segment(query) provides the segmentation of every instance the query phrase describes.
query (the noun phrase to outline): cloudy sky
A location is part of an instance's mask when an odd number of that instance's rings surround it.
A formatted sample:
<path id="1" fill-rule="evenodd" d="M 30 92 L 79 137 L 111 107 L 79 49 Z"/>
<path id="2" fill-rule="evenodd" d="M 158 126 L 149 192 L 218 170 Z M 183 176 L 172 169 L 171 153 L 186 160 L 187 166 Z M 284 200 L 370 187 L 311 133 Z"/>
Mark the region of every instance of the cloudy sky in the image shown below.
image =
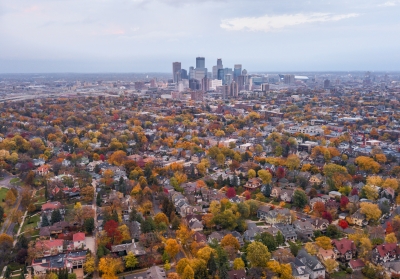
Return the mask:
<path id="1" fill-rule="evenodd" d="M 400 0 L 181 0 L 0 0 L 0 73 L 31 72 L 170 72 L 172 61 L 181 61 L 184 68 L 195 65 L 195 56 L 206 56 L 206 65 L 210 70 L 218 58 L 222 58 L 225 67 L 232 67 L 236 63 L 241 63 L 249 72 L 264 71 L 384 70 L 389 71 L 400 70 Z"/>

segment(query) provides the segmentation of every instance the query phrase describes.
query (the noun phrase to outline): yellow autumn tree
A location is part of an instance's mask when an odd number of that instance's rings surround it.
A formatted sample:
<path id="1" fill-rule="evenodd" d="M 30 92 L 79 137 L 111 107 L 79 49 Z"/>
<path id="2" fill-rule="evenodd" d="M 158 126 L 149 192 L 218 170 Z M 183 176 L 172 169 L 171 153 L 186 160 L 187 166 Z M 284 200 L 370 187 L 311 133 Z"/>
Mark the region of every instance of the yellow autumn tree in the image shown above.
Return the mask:
<path id="1" fill-rule="evenodd" d="M 115 258 L 110 256 L 106 256 L 106 257 L 101 258 L 99 262 L 99 270 L 102 274 L 102 279 L 118 279 L 118 275 L 117 277 L 116 274 L 123 271 L 124 270 L 124 266 L 122 260 L 119 258 Z"/>

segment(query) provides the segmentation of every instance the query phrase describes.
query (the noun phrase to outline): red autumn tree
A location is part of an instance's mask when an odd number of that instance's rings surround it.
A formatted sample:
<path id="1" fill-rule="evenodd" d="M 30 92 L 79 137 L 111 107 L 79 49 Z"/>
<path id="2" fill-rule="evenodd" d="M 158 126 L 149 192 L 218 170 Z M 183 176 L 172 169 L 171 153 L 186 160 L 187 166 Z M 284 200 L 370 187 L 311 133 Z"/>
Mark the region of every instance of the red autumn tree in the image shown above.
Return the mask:
<path id="1" fill-rule="evenodd" d="M 228 189 L 226 193 L 226 195 L 228 198 L 232 198 L 236 196 L 236 192 L 234 187 L 228 187 Z"/>
<path id="2" fill-rule="evenodd" d="M 332 221 L 332 217 L 330 212 L 326 211 L 324 213 L 323 211 L 322 218 L 323 218 L 329 221 L 330 224 Z"/>
<path id="3" fill-rule="evenodd" d="M 391 222 L 388 222 L 387 225 L 386 230 L 386 234 L 389 234 L 394 232 L 394 230 Z"/>
<path id="4" fill-rule="evenodd" d="M 353 188 L 351 192 L 352 197 L 354 195 L 358 195 L 358 191 L 357 188 Z"/>
<path id="5" fill-rule="evenodd" d="M 340 220 L 338 224 L 342 229 L 346 229 L 348 226 L 348 224 L 346 220 Z"/>
<path id="6" fill-rule="evenodd" d="M 104 162 L 105 161 L 105 157 L 102 153 L 100 156 L 100 160 Z"/>
<path id="7" fill-rule="evenodd" d="M 243 194 L 247 201 L 248 200 L 251 198 L 250 192 L 246 190 L 244 193 L 245 194 Z"/>
<path id="8" fill-rule="evenodd" d="M 278 179 L 281 179 L 285 177 L 285 172 L 284 168 L 280 166 L 281 167 L 278 167 L 276 171 L 276 175 Z"/>
<path id="9" fill-rule="evenodd" d="M 106 231 L 107 235 L 110 239 L 112 244 L 120 243 L 122 239 L 122 237 L 121 233 L 118 229 L 118 224 L 117 222 L 113 220 L 110 220 L 106 222 L 104 226 L 104 230 Z"/>
<path id="10" fill-rule="evenodd" d="M 348 203 L 349 203 L 349 199 L 345 196 L 342 196 L 340 200 L 340 207 L 343 209 L 345 209 Z"/>

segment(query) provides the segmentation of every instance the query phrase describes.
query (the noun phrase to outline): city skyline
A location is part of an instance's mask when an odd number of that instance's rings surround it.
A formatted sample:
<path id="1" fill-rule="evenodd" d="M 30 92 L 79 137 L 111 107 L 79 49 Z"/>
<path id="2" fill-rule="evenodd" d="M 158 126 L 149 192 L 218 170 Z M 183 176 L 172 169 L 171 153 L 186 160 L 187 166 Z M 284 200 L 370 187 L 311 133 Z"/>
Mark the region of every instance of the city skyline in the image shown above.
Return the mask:
<path id="1" fill-rule="evenodd" d="M 77 1 L 22 0 L 17 2 L 3 1 L 0 5 L 0 34 L 2 41 L 0 48 L 0 73 L 91 72 L 170 72 L 170 61 L 181 61 L 183 69 L 194 65 L 193 56 L 206 57 L 206 67 L 210 70 L 214 63 L 208 63 L 222 56 L 226 64 L 242 63 L 249 72 L 335 71 L 398 71 L 400 63 L 400 39 L 394 35 L 399 29 L 400 0 L 385 1 L 373 0 L 367 2 L 359 0 L 351 1 L 340 0 L 333 3 L 329 1 L 261 1 L 215 0 L 201 1 L 161 0 L 101 1 L 90 0 L 85 2 Z M 202 15 L 204 20 L 199 20 L 198 15 Z"/>

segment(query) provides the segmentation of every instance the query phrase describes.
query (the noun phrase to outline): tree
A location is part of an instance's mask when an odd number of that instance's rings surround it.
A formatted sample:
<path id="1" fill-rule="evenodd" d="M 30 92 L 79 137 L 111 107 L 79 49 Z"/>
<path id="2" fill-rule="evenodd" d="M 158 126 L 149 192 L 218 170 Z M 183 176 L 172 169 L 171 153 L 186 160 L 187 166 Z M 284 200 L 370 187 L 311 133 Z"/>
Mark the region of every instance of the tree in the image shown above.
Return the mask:
<path id="1" fill-rule="evenodd" d="M 5 197 L 5 201 L 6 203 L 9 207 L 15 204 L 16 200 L 16 197 L 13 192 L 14 191 L 8 190 Z"/>
<path id="2" fill-rule="evenodd" d="M 176 236 L 179 241 L 180 241 L 182 245 L 186 245 L 188 241 L 189 240 L 191 239 L 194 233 L 192 230 L 188 229 L 187 225 L 181 224 L 176 232 Z"/>
<path id="3" fill-rule="evenodd" d="M 278 246 L 281 245 L 283 245 L 285 243 L 285 239 L 281 232 L 279 230 L 277 234 L 275 237 L 276 242 Z"/>
<path id="4" fill-rule="evenodd" d="M 158 213 L 154 216 L 154 221 L 156 225 L 158 225 L 162 222 L 166 224 L 167 226 L 169 223 L 168 218 L 164 213 L 160 212 Z"/>
<path id="5" fill-rule="evenodd" d="M 318 249 L 314 243 L 309 242 L 305 244 L 304 249 L 311 255 L 316 255 L 318 251 Z"/>
<path id="6" fill-rule="evenodd" d="M 333 219 L 331 213 L 328 211 L 324 211 L 322 215 L 322 219 L 323 218 L 329 221 L 329 223 L 331 223 Z"/>
<path id="7" fill-rule="evenodd" d="M 398 180 L 394 178 L 387 178 L 382 185 L 383 188 L 391 188 L 396 191 L 399 187 L 398 182 Z"/>
<path id="8" fill-rule="evenodd" d="M 317 216 L 321 216 L 321 215 L 325 210 L 325 204 L 322 202 L 315 202 L 313 208 L 314 212 L 315 212 L 319 215 Z"/>
<path id="9" fill-rule="evenodd" d="M 119 258 L 114 258 L 110 256 L 107 256 L 100 259 L 98 268 L 101 273 L 102 271 L 102 278 L 107 279 L 118 279 L 118 276 L 116 276 L 116 273 L 124 271 L 123 270 L 123 264 L 121 259 Z"/>
<path id="10" fill-rule="evenodd" d="M 256 177 L 256 172 L 252 169 L 251 168 L 248 172 L 248 178 L 250 179 Z"/>
<path id="11" fill-rule="evenodd" d="M 378 190 L 375 186 L 367 184 L 362 188 L 362 192 L 365 194 L 366 198 L 373 201 L 376 200 L 379 195 Z"/>
<path id="12" fill-rule="evenodd" d="M 397 243 L 397 239 L 394 232 L 392 233 L 390 233 L 386 235 L 385 240 L 386 243 Z"/>
<path id="13" fill-rule="evenodd" d="M 261 179 L 263 184 L 267 184 L 271 183 L 272 177 L 271 173 L 269 171 L 261 169 L 257 173 L 260 179 Z"/>
<path id="14" fill-rule="evenodd" d="M 129 251 L 127 255 L 125 257 L 125 267 L 130 269 L 131 270 L 139 263 L 137 259 L 133 253 L 132 251 Z"/>
<path id="15" fill-rule="evenodd" d="M 50 226 L 50 224 L 48 219 L 47 214 L 43 214 L 42 219 L 41 227 L 45 227 Z"/>
<path id="16" fill-rule="evenodd" d="M 53 210 L 51 216 L 51 223 L 53 224 L 57 222 L 60 222 L 62 220 L 62 216 L 59 209 L 55 209 L 57 210 Z"/>
<path id="17" fill-rule="evenodd" d="M 0 224 L 2 224 L 4 220 L 3 221 L 4 217 L 4 211 L 3 207 L 0 206 Z"/>
<path id="18" fill-rule="evenodd" d="M 361 169 L 367 172 L 376 173 L 378 173 L 381 167 L 379 163 L 375 162 L 372 158 L 364 156 L 360 156 L 355 159 L 355 162 L 360 168 Z"/>
<path id="19" fill-rule="evenodd" d="M 361 204 L 360 202 L 361 213 L 364 214 L 365 214 L 367 220 L 373 220 L 377 221 L 381 216 L 382 213 L 377 204 L 368 203 L 366 202 L 362 202 Z"/>
<path id="20" fill-rule="evenodd" d="M 87 233 L 90 234 L 92 233 L 95 227 L 94 220 L 94 218 L 87 218 L 89 219 L 85 219 L 84 224 L 84 228 Z"/>
<path id="21" fill-rule="evenodd" d="M 180 250 L 180 247 L 178 243 L 175 239 L 169 239 L 166 241 L 165 250 L 170 257 L 171 258 L 173 259 L 177 255 Z"/>
<path id="22" fill-rule="evenodd" d="M 184 270 L 190 263 L 189 259 L 185 258 L 183 258 L 179 260 L 176 266 L 176 270 L 179 275 L 182 275 L 184 271 Z"/>
<path id="23" fill-rule="evenodd" d="M 293 195 L 293 205 L 299 208 L 304 208 L 308 201 L 306 194 L 305 195 L 304 191 L 299 190 L 295 190 L 294 194 Z"/>
<path id="24" fill-rule="evenodd" d="M 360 238 L 358 246 L 358 253 L 359 257 L 363 258 L 367 258 L 367 257 L 372 249 L 373 247 L 371 241 L 368 237 L 364 237 Z"/>
<path id="25" fill-rule="evenodd" d="M 226 247 L 230 246 L 234 248 L 236 251 L 240 249 L 240 245 L 238 240 L 231 234 L 228 234 L 224 236 L 221 241 L 221 246 L 225 248 Z"/>
<path id="26" fill-rule="evenodd" d="M 339 263 L 334 259 L 328 259 L 323 262 L 325 267 L 326 267 L 326 271 L 329 273 L 332 273 L 337 270 L 337 269 L 339 265 Z"/>
<path id="27" fill-rule="evenodd" d="M 321 237 L 316 238 L 315 244 L 322 248 L 326 250 L 331 249 L 332 249 L 332 245 L 331 242 L 332 242 L 330 238 L 325 236 L 321 236 Z"/>
<path id="28" fill-rule="evenodd" d="M 194 279 L 194 272 L 191 266 L 189 265 L 187 265 L 184 270 L 181 276 L 181 279 Z"/>
<path id="29" fill-rule="evenodd" d="M 88 202 L 92 202 L 94 197 L 94 188 L 91 186 L 86 186 L 81 189 L 80 194 L 82 198 L 83 201 Z"/>
<path id="30" fill-rule="evenodd" d="M 95 259 L 92 254 L 87 254 L 86 259 L 86 261 L 83 266 L 84 271 L 89 274 L 94 272 L 96 267 L 95 264 Z"/>
<path id="31" fill-rule="evenodd" d="M 275 239 L 272 234 L 271 234 L 267 232 L 263 232 L 263 233 L 257 235 L 256 237 L 256 241 L 262 242 L 266 247 L 267 245 L 268 250 L 271 251 L 271 252 L 276 250 L 278 245 Z"/>
<path id="32" fill-rule="evenodd" d="M 340 205 L 341 209 L 346 209 L 347 205 L 349 202 L 349 200 L 346 196 L 342 195 L 340 201 Z"/>
<path id="33" fill-rule="evenodd" d="M 338 224 L 343 230 L 347 228 L 348 228 L 348 222 L 345 220 L 341 219 L 338 223 Z"/>
<path id="34" fill-rule="evenodd" d="M 107 234 L 107 235 L 110 239 L 110 241 L 112 245 L 119 244 L 122 240 L 123 238 L 121 233 L 119 229 L 118 231 L 118 224 L 117 222 L 113 220 L 110 220 L 106 222 L 104 226 L 104 230 Z"/>
<path id="35" fill-rule="evenodd" d="M 245 268 L 245 264 L 241 258 L 236 258 L 233 262 L 233 269 L 236 270 L 244 270 Z"/>
<path id="36" fill-rule="evenodd" d="M 267 247 L 263 244 L 259 242 L 255 241 L 248 245 L 246 252 L 247 252 L 247 258 L 250 263 L 251 267 L 265 267 L 268 261 L 270 260 L 271 256 L 270 252 L 269 252 Z"/>
<path id="37" fill-rule="evenodd" d="M 167 279 L 181 279 L 177 273 L 173 272 L 169 273 L 168 272 Z"/>
<path id="38" fill-rule="evenodd" d="M 214 249 L 208 246 L 206 246 L 198 250 L 197 255 L 198 258 L 202 259 L 207 262 L 208 262 L 211 256 L 211 254 L 215 254 L 217 252 Z"/>
<path id="39" fill-rule="evenodd" d="M 234 187 L 228 187 L 228 189 L 226 193 L 226 195 L 228 198 L 232 198 L 236 196 L 236 192 Z"/>
<path id="40" fill-rule="evenodd" d="M 300 160 L 298 156 L 296 154 L 293 154 L 289 155 L 286 161 L 286 165 L 288 168 L 288 169 L 292 171 L 299 168 L 300 164 Z"/>

